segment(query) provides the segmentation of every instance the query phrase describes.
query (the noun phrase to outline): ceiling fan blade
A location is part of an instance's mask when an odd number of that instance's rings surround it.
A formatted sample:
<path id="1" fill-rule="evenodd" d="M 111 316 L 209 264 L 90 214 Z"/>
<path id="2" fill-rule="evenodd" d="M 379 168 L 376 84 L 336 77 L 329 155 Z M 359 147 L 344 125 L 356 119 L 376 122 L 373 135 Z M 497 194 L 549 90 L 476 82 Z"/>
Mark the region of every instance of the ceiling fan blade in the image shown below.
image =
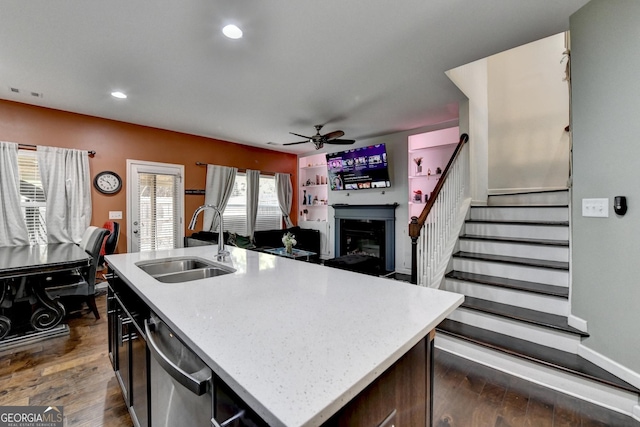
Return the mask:
<path id="1" fill-rule="evenodd" d="M 336 139 L 341 137 L 344 136 L 344 132 L 340 130 L 336 130 L 336 131 L 331 132 L 324 135 L 323 134 L 323 138 L 326 140 Z"/>
<path id="2" fill-rule="evenodd" d="M 309 137 L 304 135 L 296 134 L 298 133 L 288 132 L 291 134 L 302 138 L 306 138 L 307 140 L 311 140 L 312 138 L 313 137 Z"/>
<path id="3" fill-rule="evenodd" d="M 356 142 L 355 140 L 339 139 L 333 139 L 335 140 L 329 140 L 324 142 L 327 144 L 346 145 L 352 144 Z"/>
<path id="4" fill-rule="evenodd" d="M 294 142 L 290 143 L 284 143 L 280 145 L 293 145 L 305 143 L 309 142 L 309 140 L 305 140 L 305 141 Z"/>

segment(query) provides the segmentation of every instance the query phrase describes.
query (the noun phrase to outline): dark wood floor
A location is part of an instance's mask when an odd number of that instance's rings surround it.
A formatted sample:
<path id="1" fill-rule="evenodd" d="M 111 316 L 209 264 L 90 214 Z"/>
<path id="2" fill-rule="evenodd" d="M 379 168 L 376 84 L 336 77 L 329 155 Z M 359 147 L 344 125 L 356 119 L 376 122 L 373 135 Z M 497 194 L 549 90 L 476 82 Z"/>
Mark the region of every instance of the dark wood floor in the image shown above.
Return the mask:
<path id="1" fill-rule="evenodd" d="M 106 427 L 132 426 L 107 355 L 106 296 L 96 298 L 102 319 L 96 321 L 87 309 L 82 316 L 69 319 L 70 335 L 0 353 L 0 405 L 63 405 L 67 426 Z M 639 423 L 621 415 L 465 360 L 436 349 L 434 417 L 434 427 L 558 427 L 563 426 L 580 427 L 603 426 L 620 427 L 640 427 Z"/>

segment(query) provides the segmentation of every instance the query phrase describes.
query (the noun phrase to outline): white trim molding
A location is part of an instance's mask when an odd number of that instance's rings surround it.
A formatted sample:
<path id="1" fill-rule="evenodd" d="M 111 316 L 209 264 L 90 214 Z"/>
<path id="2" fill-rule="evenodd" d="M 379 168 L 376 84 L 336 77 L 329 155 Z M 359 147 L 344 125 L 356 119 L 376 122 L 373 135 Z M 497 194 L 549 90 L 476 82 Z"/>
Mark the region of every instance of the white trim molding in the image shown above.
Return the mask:
<path id="1" fill-rule="evenodd" d="M 568 316 L 568 325 L 583 332 L 588 332 L 587 325 L 587 321 L 576 316 L 572 314 Z"/>

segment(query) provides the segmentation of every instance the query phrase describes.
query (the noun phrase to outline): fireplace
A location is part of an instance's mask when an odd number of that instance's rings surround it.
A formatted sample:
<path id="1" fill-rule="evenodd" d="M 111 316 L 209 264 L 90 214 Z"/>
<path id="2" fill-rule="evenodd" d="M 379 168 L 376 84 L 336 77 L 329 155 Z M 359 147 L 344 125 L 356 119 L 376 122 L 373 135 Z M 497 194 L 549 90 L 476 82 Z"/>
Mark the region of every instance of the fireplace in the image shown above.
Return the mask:
<path id="1" fill-rule="evenodd" d="M 390 272 L 395 270 L 395 210 L 398 204 L 384 205 L 357 205 L 335 204 L 331 206 L 335 209 L 335 251 L 336 257 L 352 255 L 360 255 L 378 258 L 382 269 Z"/>

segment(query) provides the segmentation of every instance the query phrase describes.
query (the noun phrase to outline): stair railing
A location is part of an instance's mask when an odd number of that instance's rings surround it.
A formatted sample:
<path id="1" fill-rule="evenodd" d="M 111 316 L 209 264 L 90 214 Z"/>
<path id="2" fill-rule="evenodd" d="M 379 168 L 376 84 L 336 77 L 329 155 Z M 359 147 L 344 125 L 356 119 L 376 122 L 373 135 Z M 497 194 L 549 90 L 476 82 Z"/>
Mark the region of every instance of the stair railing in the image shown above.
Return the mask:
<path id="1" fill-rule="evenodd" d="M 462 134 L 454 152 L 419 217 L 413 216 L 409 225 L 409 234 L 412 243 L 411 268 L 411 283 L 427 287 L 437 287 L 444 274 L 455 239 L 459 232 L 461 220 L 460 216 L 466 214 L 461 212 L 465 201 L 469 200 L 469 159 L 468 134 Z"/>

